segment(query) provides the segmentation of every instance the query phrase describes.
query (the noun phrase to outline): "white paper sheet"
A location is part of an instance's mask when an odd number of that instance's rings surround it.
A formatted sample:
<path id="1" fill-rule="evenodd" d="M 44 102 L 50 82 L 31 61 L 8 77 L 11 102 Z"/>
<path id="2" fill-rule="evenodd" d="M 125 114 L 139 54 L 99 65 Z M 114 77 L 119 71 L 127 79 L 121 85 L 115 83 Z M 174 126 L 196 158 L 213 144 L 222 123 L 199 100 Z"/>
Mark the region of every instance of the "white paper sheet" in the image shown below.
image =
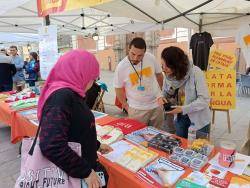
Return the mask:
<path id="1" fill-rule="evenodd" d="M 219 154 L 217 154 L 214 158 L 209 161 L 210 164 L 224 168 L 226 170 L 231 172 L 235 174 L 242 175 L 245 169 L 250 162 L 250 156 L 248 156 L 238 153 L 236 153 L 235 162 L 234 166 L 229 168 L 222 167 L 218 162 Z"/>
<path id="2" fill-rule="evenodd" d="M 131 149 L 134 146 L 132 145 L 127 142 L 123 140 L 120 141 L 116 142 L 115 143 L 110 145 L 113 149 L 113 151 L 107 154 L 103 155 L 106 158 L 113 162 L 117 160 L 120 157 L 127 151 Z"/>

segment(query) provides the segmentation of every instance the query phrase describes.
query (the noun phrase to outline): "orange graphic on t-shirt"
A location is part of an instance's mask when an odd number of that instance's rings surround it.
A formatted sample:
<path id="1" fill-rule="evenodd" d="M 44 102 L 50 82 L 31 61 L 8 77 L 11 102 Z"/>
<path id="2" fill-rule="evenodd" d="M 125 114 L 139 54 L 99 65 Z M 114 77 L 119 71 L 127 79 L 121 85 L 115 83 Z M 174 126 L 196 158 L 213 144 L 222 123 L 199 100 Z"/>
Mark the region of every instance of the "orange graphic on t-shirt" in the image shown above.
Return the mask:
<path id="1" fill-rule="evenodd" d="M 243 37 L 243 39 L 245 43 L 247 46 L 250 45 L 250 35 L 247 35 Z"/>
<path id="2" fill-rule="evenodd" d="M 152 76 L 152 71 L 151 67 L 147 67 L 147 68 L 142 69 L 142 73 L 141 71 L 138 71 L 138 74 L 141 75 L 143 76 L 141 77 L 148 77 Z M 135 71 L 133 74 L 132 72 L 129 76 L 131 82 L 133 86 L 139 83 L 139 79 L 137 74 L 136 73 Z"/>

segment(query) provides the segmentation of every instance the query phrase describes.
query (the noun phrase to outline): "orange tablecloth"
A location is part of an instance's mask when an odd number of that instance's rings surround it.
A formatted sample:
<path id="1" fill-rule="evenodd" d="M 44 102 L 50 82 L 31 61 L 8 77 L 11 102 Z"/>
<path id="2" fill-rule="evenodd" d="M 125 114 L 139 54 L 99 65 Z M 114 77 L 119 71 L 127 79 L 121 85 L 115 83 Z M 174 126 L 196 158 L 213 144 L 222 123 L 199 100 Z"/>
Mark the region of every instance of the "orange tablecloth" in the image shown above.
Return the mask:
<path id="1" fill-rule="evenodd" d="M 148 188 L 152 186 L 137 178 L 135 173 L 133 173 L 117 164 L 110 161 L 101 156 L 99 156 L 100 161 L 106 168 L 109 174 L 109 178 L 108 187 L 111 188 L 118 188 L 116 187 L 123 188 Z M 27 120 L 17 112 L 10 109 L 7 104 L 1 102 L 0 111 L 0 120 L 11 126 L 11 143 L 15 143 L 19 141 L 26 136 L 34 136 L 36 132 L 37 127 Z M 110 122 L 118 118 L 107 116 L 96 120 L 96 123 L 101 124 L 105 124 Z M 186 173 L 181 177 L 186 177 L 192 171 L 190 168 L 186 168 Z M 230 180 L 232 176 L 236 176 L 229 172 L 226 177 L 227 180 Z M 152 149 L 157 152 L 158 152 L 160 156 L 166 156 L 166 153 Z M 187 141 L 184 139 L 182 139 L 183 147 L 187 147 Z M 208 164 L 201 170 L 203 171 L 210 165 Z M 215 151 L 211 157 L 215 155 L 217 151 Z"/>
<path id="2" fill-rule="evenodd" d="M 149 184 L 137 178 L 135 173 L 133 173 L 121 166 L 108 160 L 101 156 L 99 156 L 99 158 L 100 162 L 104 165 L 107 170 L 109 174 L 109 178 L 108 187 L 111 188 L 138 188 L 154 188 L 155 186 Z M 184 178 L 188 176 L 192 171 L 190 168 L 183 166 L 185 169 L 185 174 L 180 178 Z M 231 174 L 233 173 L 228 172 L 225 178 L 226 180 L 230 181 L 231 178 L 237 175 Z M 150 148 L 160 154 L 158 155 L 160 156 L 167 157 L 168 155 L 164 152 L 156 150 L 152 148 Z M 187 147 L 187 141 L 186 139 L 182 139 L 182 147 Z M 210 156 L 211 158 L 215 156 L 218 151 L 216 149 Z M 209 164 L 208 164 L 202 168 L 201 171 L 204 172 L 209 166 Z"/>
<path id="3" fill-rule="evenodd" d="M 0 101 L 0 121 L 11 127 L 11 141 L 12 143 L 16 143 L 22 139 L 24 137 L 29 136 L 34 136 L 36 132 L 37 128 L 37 127 L 23 117 L 19 114 L 18 115 L 18 111 L 12 110 L 9 106 L 9 104 L 2 101 L 1 103 Z"/>
<path id="4" fill-rule="evenodd" d="M 31 137 L 35 136 L 36 132 L 38 127 L 22 116 L 18 113 L 13 113 L 11 119 L 11 141 L 12 143 L 16 143 L 22 140 L 23 137 Z"/>
<path id="5" fill-rule="evenodd" d="M 111 188 L 118 188 L 116 187 L 123 188 L 154 188 L 155 186 L 149 184 L 137 178 L 135 173 L 131 172 L 123 167 L 122 167 L 119 165 L 108 160 L 101 156 L 99 156 L 99 159 L 101 163 L 105 166 L 109 174 L 109 178 L 108 187 Z M 159 156 L 167 157 L 167 154 L 164 152 L 150 148 L 151 149 L 159 154 Z M 186 168 L 186 172 L 185 173 L 182 177 L 183 178 L 185 177 L 193 171 L 189 168 Z M 184 145 L 185 147 L 186 143 L 184 140 Z"/>
<path id="6" fill-rule="evenodd" d="M 10 109 L 8 104 L 3 101 L 1 101 L 0 104 L 0 121 L 4 123 L 5 123 L 5 124 L 10 126 L 11 124 L 11 116 L 14 112 L 15 114 L 15 111 Z"/>

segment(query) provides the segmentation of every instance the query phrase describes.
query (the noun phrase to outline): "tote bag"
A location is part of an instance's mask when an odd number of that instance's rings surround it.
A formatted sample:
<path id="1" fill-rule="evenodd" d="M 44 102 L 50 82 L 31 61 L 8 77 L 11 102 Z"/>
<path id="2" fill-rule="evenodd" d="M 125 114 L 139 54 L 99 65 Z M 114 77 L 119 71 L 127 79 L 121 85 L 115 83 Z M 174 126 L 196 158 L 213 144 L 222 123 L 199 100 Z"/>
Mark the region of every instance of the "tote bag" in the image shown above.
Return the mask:
<path id="1" fill-rule="evenodd" d="M 35 138 L 27 138 L 23 139 L 22 143 L 21 164 L 21 170 L 20 175 L 16 181 L 15 188 L 81 188 L 81 180 L 77 178 L 73 178 L 69 176 L 63 171 L 58 167 L 42 155 L 39 144 L 37 139 L 41 124 L 40 123 Z M 79 143 L 69 142 L 68 144 L 80 157 L 81 153 L 81 146 Z"/>

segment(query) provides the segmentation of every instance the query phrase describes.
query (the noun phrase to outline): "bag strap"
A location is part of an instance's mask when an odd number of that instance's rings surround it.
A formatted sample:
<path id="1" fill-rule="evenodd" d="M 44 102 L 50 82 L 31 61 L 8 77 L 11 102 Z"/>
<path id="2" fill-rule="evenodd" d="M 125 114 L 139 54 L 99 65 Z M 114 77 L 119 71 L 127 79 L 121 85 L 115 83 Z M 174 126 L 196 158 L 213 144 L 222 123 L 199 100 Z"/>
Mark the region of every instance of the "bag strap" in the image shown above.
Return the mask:
<path id="1" fill-rule="evenodd" d="M 33 155 L 34 150 L 37 140 L 41 127 L 41 123 L 40 121 L 36 134 L 35 139 L 34 139 L 31 147 L 28 153 L 29 155 Z"/>
<path id="2" fill-rule="evenodd" d="M 198 98 L 197 89 L 197 84 L 196 75 L 196 71 L 194 69 L 194 84 L 195 88 L 196 98 Z"/>

